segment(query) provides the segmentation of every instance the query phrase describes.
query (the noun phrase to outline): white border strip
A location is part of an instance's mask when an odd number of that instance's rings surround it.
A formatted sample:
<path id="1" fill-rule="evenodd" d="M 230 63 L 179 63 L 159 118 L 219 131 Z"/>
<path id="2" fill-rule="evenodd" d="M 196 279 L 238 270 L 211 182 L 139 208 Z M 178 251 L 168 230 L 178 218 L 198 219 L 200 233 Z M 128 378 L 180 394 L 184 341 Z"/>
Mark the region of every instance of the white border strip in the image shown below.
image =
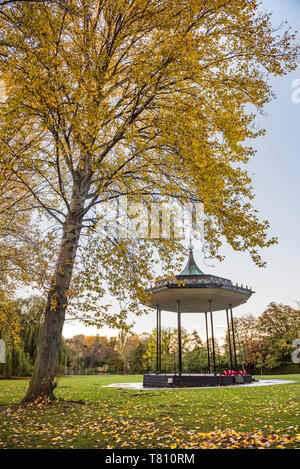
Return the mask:
<path id="1" fill-rule="evenodd" d="M 108 388 L 118 388 L 132 390 L 139 390 L 143 391 L 152 390 L 176 390 L 199 389 L 218 389 L 237 388 L 252 387 L 256 387 L 274 385 L 286 384 L 297 383 L 297 381 L 287 380 L 270 379 L 268 380 L 259 380 L 253 383 L 244 384 L 238 385 L 216 386 L 187 387 L 144 387 L 142 383 L 117 383 L 106 385 L 101 387 Z"/>

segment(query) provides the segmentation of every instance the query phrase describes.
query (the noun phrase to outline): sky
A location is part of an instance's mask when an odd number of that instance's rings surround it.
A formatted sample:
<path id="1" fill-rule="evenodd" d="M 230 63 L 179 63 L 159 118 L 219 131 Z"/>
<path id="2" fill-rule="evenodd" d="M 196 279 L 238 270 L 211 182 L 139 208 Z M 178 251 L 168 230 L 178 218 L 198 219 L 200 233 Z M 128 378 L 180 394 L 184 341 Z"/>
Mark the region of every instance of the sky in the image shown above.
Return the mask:
<path id="1" fill-rule="evenodd" d="M 229 246 L 223 245 L 223 252 L 227 259 L 220 264 L 217 260 L 212 267 L 204 266 L 200 248 L 195 244 L 195 258 L 202 271 L 230 279 L 235 283 L 252 286 L 255 292 L 247 303 L 234 309 L 234 316 L 239 317 L 246 314 L 260 315 L 271 301 L 296 306 L 296 301 L 300 299 L 300 166 L 299 149 L 300 129 L 299 125 L 300 105 L 293 102 L 291 94 L 295 91 L 292 87 L 293 81 L 298 79 L 300 89 L 300 66 L 297 70 L 285 77 L 275 78 L 270 81 L 277 96 L 276 100 L 266 106 L 266 116 L 256 118 L 257 122 L 268 131 L 265 136 L 250 142 L 257 151 L 256 155 L 248 165 L 248 173 L 252 175 L 255 197 L 255 207 L 259 210 L 261 219 L 268 219 L 271 226 L 269 234 L 278 237 L 279 244 L 262 251 L 263 256 L 267 263 L 267 267 L 263 269 L 256 267 L 248 254 L 234 252 Z M 263 0 L 263 7 L 273 12 L 273 25 L 278 26 L 286 19 L 293 28 L 300 30 L 300 0 Z M 84 327 L 81 323 L 66 323 L 63 331 L 64 337 L 70 337 L 76 334 L 95 335 L 116 335 L 118 331 L 106 328 Z M 195 329 L 204 338 L 204 314 L 183 314 L 181 325 L 191 331 Z M 155 327 L 155 312 L 150 310 L 149 315 L 135 319 L 134 332 L 141 333 L 149 331 Z M 226 319 L 224 312 L 215 312 L 215 336 L 220 339 L 224 336 Z M 162 319 L 162 327 L 176 327 L 176 314 L 163 312 Z"/>

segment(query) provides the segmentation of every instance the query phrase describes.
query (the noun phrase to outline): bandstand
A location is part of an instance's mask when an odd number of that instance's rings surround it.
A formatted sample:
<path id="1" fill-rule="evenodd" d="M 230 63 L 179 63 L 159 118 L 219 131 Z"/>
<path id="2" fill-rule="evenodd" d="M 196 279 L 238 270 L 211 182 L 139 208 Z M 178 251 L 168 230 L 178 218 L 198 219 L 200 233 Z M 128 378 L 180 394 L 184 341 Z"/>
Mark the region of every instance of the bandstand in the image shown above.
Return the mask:
<path id="1" fill-rule="evenodd" d="M 226 315 L 229 350 L 231 369 L 237 371 L 238 367 L 237 358 L 236 341 L 233 317 L 233 308 L 245 303 L 253 293 L 252 289 L 241 285 L 233 285 L 232 281 L 218 276 L 203 273 L 196 264 L 193 254 L 193 247 L 190 243 L 188 263 L 182 273 L 171 280 L 163 280 L 147 290 L 150 295 L 150 307 L 156 310 L 156 319 L 157 323 L 156 332 L 156 372 L 144 375 L 143 383 L 144 387 L 187 387 L 218 386 L 251 383 L 253 378 L 249 375 L 227 376 L 216 373 L 216 361 L 214 331 L 214 314 L 219 311 L 224 311 Z M 182 373 L 181 313 L 201 313 L 205 315 L 206 336 L 208 369 L 209 373 L 202 374 L 192 373 Z M 162 311 L 169 311 L 177 314 L 178 346 L 178 370 L 170 374 L 162 372 L 161 361 L 161 317 Z M 211 348 L 210 350 L 208 324 L 209 319 L 211 332 Z"/>

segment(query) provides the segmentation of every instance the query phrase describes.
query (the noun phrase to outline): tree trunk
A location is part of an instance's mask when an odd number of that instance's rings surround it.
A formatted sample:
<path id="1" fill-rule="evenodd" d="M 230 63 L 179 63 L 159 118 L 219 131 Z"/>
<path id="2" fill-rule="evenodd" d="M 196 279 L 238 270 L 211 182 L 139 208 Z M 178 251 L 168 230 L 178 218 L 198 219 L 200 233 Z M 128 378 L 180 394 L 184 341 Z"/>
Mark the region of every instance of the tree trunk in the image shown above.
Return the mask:
<path id="1" fill-rule="evenodd" d="M 32 377 L 29 386 L 28 392 L 22 402 L 39 402 L 43 400 L 54 400 L 55 398 L 53 391 L 55 387 L 55 370 L 65 317 L 66 308 L 68 303 L 67 292 L 70 286 L 73 270 L 81 229 L 83 214 L 82 214 L 88 187 L 83 190 L 78 182 L 74 188 L 69 211 L 64 225 L 62 239 L 55 270 L 48 295 L 43 326 L 41 332 L 36 361 Z"/>

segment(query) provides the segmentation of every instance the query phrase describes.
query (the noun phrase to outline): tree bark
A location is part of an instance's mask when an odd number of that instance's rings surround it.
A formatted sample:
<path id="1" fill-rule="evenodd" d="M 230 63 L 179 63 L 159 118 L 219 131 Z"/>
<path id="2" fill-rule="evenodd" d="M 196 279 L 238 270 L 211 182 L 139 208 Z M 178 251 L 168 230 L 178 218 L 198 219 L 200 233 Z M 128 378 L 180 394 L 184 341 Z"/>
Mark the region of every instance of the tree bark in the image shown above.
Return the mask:
<path id="1" fill-rule="evenodd" d="M 88 190 L 88 184 L 86 180 L 79 183 L 75 183 L 74 187 L 69 210 L 64 225 L 62 239 L 55 270 L 48 295 L 43 325 L 40 338 L 36 361 L 32 377 L 29 386 L 28 392 L 22 402 L 39 402 L 43 400 L 54 400 L 55 398 L 53 391 L 55 387 L 55 371 L 57 359 L 65 318 L 65 314 L 68 303 L 67 293 L 71 283 L 74 264 L 80 236 L 85 201 Z M 85 185 L 84 190 L 81 185 Z"/>

